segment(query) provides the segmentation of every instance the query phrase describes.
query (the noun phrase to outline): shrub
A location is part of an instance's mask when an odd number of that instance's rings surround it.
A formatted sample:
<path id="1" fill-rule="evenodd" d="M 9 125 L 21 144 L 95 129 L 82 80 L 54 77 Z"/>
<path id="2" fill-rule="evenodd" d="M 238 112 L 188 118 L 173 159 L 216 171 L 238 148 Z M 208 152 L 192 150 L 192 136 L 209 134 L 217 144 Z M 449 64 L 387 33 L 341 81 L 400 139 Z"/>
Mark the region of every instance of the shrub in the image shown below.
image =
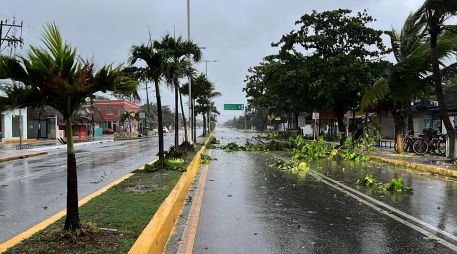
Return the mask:
<path id="1" fill-rule="evenodd" d="M 191 142 L 185 141 L 181 143 L 178 147 L 185 151 L 194 151 L 195 149 L 195 148 L 194 144 L 189 143 Z"/>
<path id="2" fill-rule="evenodd" d="M 168 151 L 165 152 L 165 159 L 170 159 L 185 158 L 187 154 L 187 151 L 180 147 L 179 146 L 177 147 L 171 146 Z"/>

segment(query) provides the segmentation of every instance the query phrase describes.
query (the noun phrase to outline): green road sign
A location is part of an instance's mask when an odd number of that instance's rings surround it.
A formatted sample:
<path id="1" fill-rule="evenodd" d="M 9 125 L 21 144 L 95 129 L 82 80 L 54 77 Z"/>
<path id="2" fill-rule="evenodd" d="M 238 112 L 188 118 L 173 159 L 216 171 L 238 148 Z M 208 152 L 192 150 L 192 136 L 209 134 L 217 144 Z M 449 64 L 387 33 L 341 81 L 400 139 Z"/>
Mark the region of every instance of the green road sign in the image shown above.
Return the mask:
<path id="1" fill-rule="evenodd" d="M 244 104 L 224 104 L 224 110 L 244 110 Z"/>

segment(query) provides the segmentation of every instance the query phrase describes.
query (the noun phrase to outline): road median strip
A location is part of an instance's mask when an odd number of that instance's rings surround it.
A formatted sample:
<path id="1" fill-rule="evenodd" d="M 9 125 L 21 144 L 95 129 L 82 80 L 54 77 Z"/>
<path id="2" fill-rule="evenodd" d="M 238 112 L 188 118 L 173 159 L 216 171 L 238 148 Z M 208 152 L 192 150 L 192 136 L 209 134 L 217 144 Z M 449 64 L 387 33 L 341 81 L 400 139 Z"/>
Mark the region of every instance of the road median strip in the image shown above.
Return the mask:
<path id="1" fill-rule="evenodd" d="M 52 225 L 63 218 L 66 214 L 66 209 L 64 209 L 59 212 L 53 215 L 47 219 L 41 222 L 6 241 L 0 244 L 0 254 L 11 248 L 19 244 L 23 241 L 29 238 L 35 234 L 43 230 Z M 134 175 L 134 173 L 131 173 L 117 179 L 93 193 L 88 195 L 80 200 L 78 203 L 78 206 L 81 207 L 83 206 L 93 199 L 103 194 L 113 187 L 119 184 Z M 158 159 L 155 159 L 147 164 L 152 164 Z M 138 168 L 142 169 L 143 167 Z"/>
<path id="2" fill-rule="evenodd" d="M 154 215 L 154 216 L 138 238 L 130 250 L 128 254 L 139 254 L 162 253 L 168 239 L 171 233 L 177 219 L 184 205 L 185 198 L 187 197 L 190 186 L 194 180 L 199 168 L 201 161 L 201 155 L 205 150 L 209 137 L 205 143 L 195 156 L 192 161 L 188 166 L 186 172 L 184 172 L 176 185 Z"/>

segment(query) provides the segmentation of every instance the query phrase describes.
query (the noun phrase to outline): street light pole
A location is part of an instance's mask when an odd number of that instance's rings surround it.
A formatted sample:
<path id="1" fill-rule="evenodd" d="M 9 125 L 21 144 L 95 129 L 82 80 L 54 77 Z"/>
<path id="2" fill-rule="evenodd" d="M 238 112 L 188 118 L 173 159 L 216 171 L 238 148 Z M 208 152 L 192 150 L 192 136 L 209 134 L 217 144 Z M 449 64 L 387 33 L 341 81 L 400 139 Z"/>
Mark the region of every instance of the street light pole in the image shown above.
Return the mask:
<path id="1" fill-rule="evenodd" d="M 191 76 L 188 76 L 189 92 L 189 110 L 188 114 L 189 118 L 189 128 L 191 135 L 191 140 L 194 141 L 193 132 L 193 128 L 195 128 L 193 125 L 193 116 L 192 89 L 192 83 Z M 187 0 L 187 23 L 188 41 L 192 40 L 191 39 L 190 24 L 190 0 Z M 190 54 L 188 57 L 189 62 L 191 61 Z"/>
<path id="2" fill-rule="evenodd" d="M 217 60 L 206 60 L 202 61 L 205 62 L 205 76 L 208 77 L 208 63 L 214 63 L 219 61 Z"/>

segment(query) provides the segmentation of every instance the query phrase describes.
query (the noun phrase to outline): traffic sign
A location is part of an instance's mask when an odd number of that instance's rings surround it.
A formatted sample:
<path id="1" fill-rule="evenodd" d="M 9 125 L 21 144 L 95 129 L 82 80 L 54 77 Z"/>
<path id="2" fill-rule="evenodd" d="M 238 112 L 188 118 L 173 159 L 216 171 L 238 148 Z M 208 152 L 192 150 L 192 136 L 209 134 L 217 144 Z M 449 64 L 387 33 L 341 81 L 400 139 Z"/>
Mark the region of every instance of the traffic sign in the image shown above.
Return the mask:
<path id="1" fill-rule="evenodd" d="M 224 110 L 244 110 L 244 104 L 224 104 Z"/>
<path id="2" fill-rule="evenodd" d="M 319 120 L 319 112 L 313 112 L 312 115 L 312 119 L 315 120 Z"/>

